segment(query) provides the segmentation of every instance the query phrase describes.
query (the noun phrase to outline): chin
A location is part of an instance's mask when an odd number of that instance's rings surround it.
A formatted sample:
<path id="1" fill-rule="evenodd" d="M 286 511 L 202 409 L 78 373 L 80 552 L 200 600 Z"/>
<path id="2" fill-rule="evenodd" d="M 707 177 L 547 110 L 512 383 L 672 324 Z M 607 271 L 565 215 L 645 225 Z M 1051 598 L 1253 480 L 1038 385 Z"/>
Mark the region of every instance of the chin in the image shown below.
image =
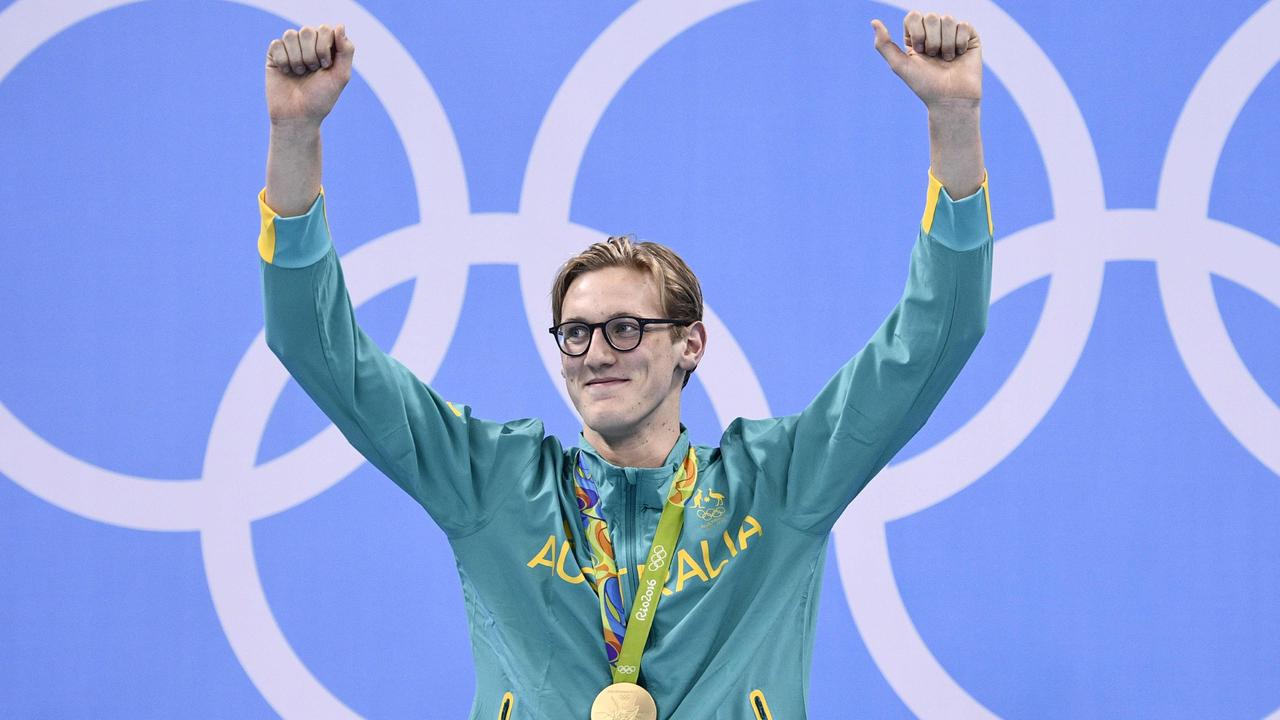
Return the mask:
<path id="1" fill-rule="evenodd" d="M 634 419 L 621 417 L 616 413 L 605 410 L 596 409 L 581 413 L 584 425 L 600 435 L 609 436 L 616 436 L 624 433 L 634 425 Z"/>

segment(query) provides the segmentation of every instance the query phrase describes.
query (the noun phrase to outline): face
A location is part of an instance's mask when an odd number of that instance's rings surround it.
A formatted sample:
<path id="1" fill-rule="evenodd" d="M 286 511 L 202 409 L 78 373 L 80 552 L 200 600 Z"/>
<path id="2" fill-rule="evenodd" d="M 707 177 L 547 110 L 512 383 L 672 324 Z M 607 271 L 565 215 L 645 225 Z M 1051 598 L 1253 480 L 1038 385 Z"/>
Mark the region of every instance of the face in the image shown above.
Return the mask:
<path id="1" fill-rule="evenodd" d="M 588 430 L 615 441 L 644 433 L 659 425 L 678 427 L 680 390 L 685 374 L 694 368 L 701 356 L 705 330 L 698 322 L 679 340 L 668 325 L 646 327 L 641 344 L 632 351 L 620 352 L 613 349 L 604 338 L 603 329 L 595 330 L 588 352 L 578 358 L 561 355 L 562 371 L 570 396 Z M 594 323 L 625 315 L 646 318 L 664 318 L 659 289 L 650 274 L 630 268 L 612 267 L 583 273 L 571 283 L 563 301 L 561 322 L 573 320 Z"/>

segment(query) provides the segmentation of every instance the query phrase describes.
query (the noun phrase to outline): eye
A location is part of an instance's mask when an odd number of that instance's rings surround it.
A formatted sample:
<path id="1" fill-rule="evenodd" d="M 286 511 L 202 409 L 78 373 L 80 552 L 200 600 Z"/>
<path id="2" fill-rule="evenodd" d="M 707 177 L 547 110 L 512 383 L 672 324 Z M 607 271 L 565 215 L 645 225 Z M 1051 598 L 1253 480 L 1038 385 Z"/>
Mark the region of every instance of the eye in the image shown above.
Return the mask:
<path id="1" fill-rule="evenodd" d="M 564 340 L 577 343 L 586 342 L 591 335 L 591 329 L 585 323 L 576 323 L 564 328 Z"/>
<path id="2" fill-rule="evenodd" d="M 610 333 L 616 337 L 633 337 L 640 332 L 640 325 L 635 319 L 629 318 L 619 318 L 610 322 L 609 329 Z"/>

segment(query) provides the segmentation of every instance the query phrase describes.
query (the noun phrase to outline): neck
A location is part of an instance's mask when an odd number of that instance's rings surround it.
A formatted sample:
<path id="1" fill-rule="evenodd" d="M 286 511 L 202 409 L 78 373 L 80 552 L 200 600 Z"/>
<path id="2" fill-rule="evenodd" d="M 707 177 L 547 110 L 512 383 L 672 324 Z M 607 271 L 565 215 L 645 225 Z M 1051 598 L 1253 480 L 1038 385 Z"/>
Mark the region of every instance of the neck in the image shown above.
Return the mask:
<path id="1" fill-rule="evenodd" d="M 611 437 L 588 428 L 583 428 L 583 435 L 601 457 L 613 465 L 623 467 L 661 467 L 680 436 L 679 422 L 661 423 L 636 433 Z"/>

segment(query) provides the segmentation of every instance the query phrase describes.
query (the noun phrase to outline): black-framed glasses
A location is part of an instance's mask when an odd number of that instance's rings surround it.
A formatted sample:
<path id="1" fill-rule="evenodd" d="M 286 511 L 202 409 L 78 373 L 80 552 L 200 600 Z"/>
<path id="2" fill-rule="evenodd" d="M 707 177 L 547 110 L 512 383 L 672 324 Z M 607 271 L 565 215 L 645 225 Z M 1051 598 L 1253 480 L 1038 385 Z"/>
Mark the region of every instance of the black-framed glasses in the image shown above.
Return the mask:
<path id="1" fill-rule="evenodd" d="M 601 328 L 606 341 L 614 350 L 627 353 L 640 345 L 646 326 L 664 324 L 682 326 L 689 326 L 695 321 L 689 320 L 642 318 L 627 316 L 619 316 L 600 323 L 588 323 L 577 321 L 565 322 L 550 328 L 549 332 L 554 335 L 562 353 L 571 357 L 580 357 L 588 351 L 597 328 Z"/>

